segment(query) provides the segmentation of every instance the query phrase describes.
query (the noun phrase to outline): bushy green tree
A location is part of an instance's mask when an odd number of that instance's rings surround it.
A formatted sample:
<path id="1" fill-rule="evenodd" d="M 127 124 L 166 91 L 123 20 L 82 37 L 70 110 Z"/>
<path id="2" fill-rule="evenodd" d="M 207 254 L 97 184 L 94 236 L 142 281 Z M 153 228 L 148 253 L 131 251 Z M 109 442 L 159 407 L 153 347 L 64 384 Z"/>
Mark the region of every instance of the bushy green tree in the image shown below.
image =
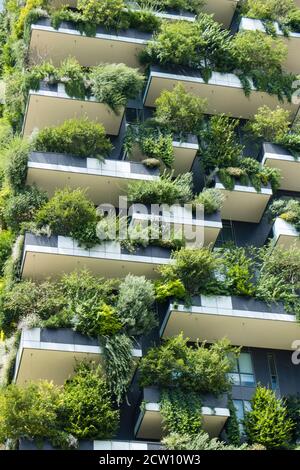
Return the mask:
<path id="1" fill-rule="evenodd" d="M 291 438 L 294 425 L 291 419 L 288 418 L 287 408 L 282 400 L 277 398 L 274 391 L 260 386 L 258 386 L 254 395 L 251 401 L 252 410 L 247 413 L 244 421 L 246 433 L 250 443 L 256 443 L 264 445 L 268 449 L 273 449 L 284 448 L 289 442 Z"/>
<path id="2" fill-rule="evenodd" d="M 7 226 L 13 230 L 17 232 L 23 222 L 31 222 L 35 215 L 44 205 L 47 201 L 47 196 L 45 192 L 41 191 L 35 186 L 26 186 L 23 190 L 9 196 L 6 202 L 6 205 L 3 209 L 3 217 Z"/>
<path id="3" fill-rule="evenodd" d="M 66 431 L 70 433 L 79 439 L 109 439 L 113 437 L 117 429 L 119 421 L 119 412 L 113 408 L 111 397 L 103 373 L 100 368 L 92 365 L 82 363 L 77 368 L 73 377 L 67 381 L 64 387 L 63 401 L 64 405 L 66 420 Z"/>
<path id="4" fill-rule="evenodd" d="M 193 95 L 186 91 L 182 83 L 178 83 L 172 91 L 163 90 L 160 96 L 156 101 L 156 108 L 155 115 L 158 122 L 172 132 L 184 135 L 189 133 L 198 134 L 203 122 L 203 114 L 206 108 L 207 100 Z"/>
<path id="5" fill-rule="evenodd" d="M 10 143 L 6 151 L 6 156 L 7 164 L 5 172 L 5 175 L 9 184 L 13 191 L 17 192 L 18 191 L 23 190 L 26 181 L 27 173 L 28 158 L 31 146 L 29 142 L 25 139 L 21 139 L 20 137 L 15 137 Z"/>
<path id="6" fill-rule="evenodd" d="M 169 435 L 162 440 L 163 445 L 169 450 L 175 450 L 196 451 L 203 450 L 214 451 L 218 450 L 221 451 L 230 450 L 228 451 L 237 450 L 249 450 L 245 444 L 239 447 L 235 447 L 234 445 L 229 445 L 215 438 L 211 439 L 207 433 L 201 432 L 196 435 L 173 433 Z"/>
<path id="7" fill-rule="evenodd" d="M 104 24 L 108 28 L 118 28 L 122 24 L 122 20 L 124 16 L 125 3 L 124 0 L 78 0 L 77 5 L 78 10 L 81 12 L 83 20 L 91 23 L 98 24 Z"/>

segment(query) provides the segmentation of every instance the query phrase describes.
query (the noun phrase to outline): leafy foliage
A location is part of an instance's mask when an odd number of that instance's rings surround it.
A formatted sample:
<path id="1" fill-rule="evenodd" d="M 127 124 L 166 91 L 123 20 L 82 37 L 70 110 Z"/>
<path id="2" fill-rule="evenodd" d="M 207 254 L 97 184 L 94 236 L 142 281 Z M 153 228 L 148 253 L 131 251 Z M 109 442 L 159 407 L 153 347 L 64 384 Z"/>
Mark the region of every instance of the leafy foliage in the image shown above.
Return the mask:
<path id="1" fill-rule="evenodd" d="M 163 173 L 160 179 L 149 181 L 139 181 L 128 184 L 127 195 L 129 203 L 154 204 L 167 204 L 171 205 L 177 203 L 184 203 L 189 202 L 192 198 L 192 175 L 189 173 L 182 174 L 174 179 L 169 174 Z"/>
<path id="2" fill-rule="evenodd" d="M 278 106 L 275 110 L 270 109 L 268 106 L 264 105 L 258 109 L 252 120 L 250 120 L 246 127 L 249 132 L 251 132 L 254 137 L 262 139 L 265 141 L 270 142 L 279 143 L 289 131 L 290 121 L 289 116 L 289 112 Z"/>
<path id="3" fill-rule="evenodd" d="M 108 138 L 106 138 L 105 131 L 103 125 L 90 121 L 86 118 L 80 119 L 72 119 L 64 121 L 62 125 L 55 127 L 47 127 L 39 131 L 35 139 L 34 144 L 35 150 L 45 152 L 53 152 L 70 154 L 74 156 L 83 157 L 94 157 L 100 160 L 109 155 L 112 149 L 112 146 Z"/>
<path id="4" fill-rule="evenodd" d="M 202 127 L 203 117 L 203 113 L 205 112 L 207 100 L 193 95 L 186 91 L 183 84 L 179 83 L 174 87 L 172 91 L 163 90 L 160 96 L 156 101 L 156 110 L 155 114 L 157 121 L 171 132 L 178 133 L 182 136 L 189 134 L 197 134 Z"/>
<path id="5" fill-rule="evenodd" d="M 144 276 L 139 277 L 129 274 L 121 283 L 116 307 L 120 321 L 121 321 L 124 329 L 129 336 L 138 336 L 142 334 L 148 334 L 153 328 L 157 322 L 153 307 L 155 298 L 154 289 L 150 281 L 146 280 Z"/>
<path id="6" fill-rule="evenodd" d="M 209 450 L 213 451 L 217 450 L 221 451 L 230 450 L 248 450 L 247 446 L 245 445 L 238 447 L 231 445 L 227 445 L 223 442 L 215 438 L 211 439 L 207 433 L 202 432 L 194 436 L 188 433 L 184 434 L 173 433 L 169 435 L 162 440 L 163 445 L 169 450 L 183 450 L 190 451 Z"/>
<path id="7" fill-rule="evenodd" d="M 292 224 L 299 233 L 300 231 L 300 202 L 295 199 L 279 199 L 273 201 L 268 210 L 273 219 L 274 218 L 279 217 L 287 222 Z"/>
<path id="8" fill-rule="evenodd" d="M 294 426 L 293 421 L 287 417 L 287 409 L 284 403 L 281 399 L 276 398 L 274 391 L 258 386 L 251 402 L 252 410 L 247 413 L 245 417 L 245 429 L 250 443 L 256 443 L 264 445 L 268 449 L 276 449 L 285 447 L 290 440 L 292 431 Z"/>
<path id="9" fill-rule="evenodd" d="M 119 412 L 113 408 L 109 390 L 102 372 L 99 366 L 97 367 L 83 363 L 78 366 L 73 377 L 67 381 L 64 387 L 63 402 L 67 419 L 66 430 L 79 439 L 108 439 L 114 436 L 118 426 L 119 418 Z"/>
<path id="10" fill-rule="evenodd" d="M 215 273 L 220 265 L 220 260 L 207 248 L 203 248 L 201 249 L 182 249 L 178 252 L 174 252 L 172 256 L 174 263 L 160 268 L 162 279 L 165 282 L 180 280 L 186 291 L 192 295 L 195 295 L 199 293 L 216 293 L 218 290 L 218 285 Z"/>
<path id="11" fill-rule="evenodd" d="M 47 201 L 47 197 L 46 193 L 41 191 L 34 186 L 25 186 L 23 190 L 14 195 L 14 194 L 9 197 L 7 201 L 6 205 L 3 210 L 3 216 L 6 223 L 12 230 L 17 231 L 22 223 L 31 221 L 35 215 L 43 206 Z"/>
<path id="12" fill-rule="evenodd" d="M 1 230 L 0 233 L 0 275 L 2 278 L 4 271 L 4 265 L 11 253 L 13 240 L 14 239 L 13 235 L 10 231 L 6 230 Z"/>
<path id="13" fill-rule="evenodd" d="M 177 389 L 171 390 L 163 390 L 161 395 L 160 406 L 162 421 L 162 428 L 164 434 L 176 433 L 181 434 L 197 435 L 201 431 L 202 425 L 202 417 L 201 413 L 202 405 L 202 401 L 198 393 L 192 392 L 187 393 Z"/>
<path id="14" fill-rule="evenodd" d="M 105 368 L 105 372 L 109 388 L 117 403 L 120 404 L 121 400 L 122 400 L 130 382 L 133 368 L 133 361 L 132 352 L 133 344 L 131 339 L 123 333 L 112 337 L 106 337 L 104 346 Z"/>
<path id="15" fill-rule="evenodd" d="M 176 299 L 184 299 L 186 295 L 186 290 L 182 282 L 179 279 L 168 281 L 164 283 L 158 281 L 155 287 L 156 294 L 156 298 L 158 302 L 161 302 L 171 297 L 173 297 Z"/>
<path id="16" fill-rule="evenodd" d="M 221 210 L 223 204 L 225 199 L 223 194 L 220 191 L 213 188 L 205 188 L 203 191 L 196 196 L 193 202 L 194 205 L 203 205 L 204 210 L 205 214 L 212 214 L 216 212 Z"/>
<path id="17" fill-rule="evenodd" d="M 72 190 L 68 188 L 56 191 L 52 199 L 43 206 L 37 213 L 35 217 L 35 221 L 38 227 L 48 226 L 51 231 L 56 235 L 69 236 L 73 238 L 86 247 L 90 247 L 98 243 L 98 239 L 96 233 L 97 218 L 96 211 L 91 201 L 87 199 L 85 192 L 81 189 Z"/>
<path id="18" fill-rule="evenodd" d="M 14 192 L 21 191 L 23 190 L 26 181 L 27 173 L 28 155 L 31 147 L 29 142 L 19 137 L 15 137 L 10 143 L 7 149 L 6 154 L 6 158 L 8 162 L 5 173 L 5 175 L 10 186 Z"/>
<path id="19" fill-rule="evenodd" d="M 230 412 L 230 416 L 226 422 L 225 428 L 226 430 L 226 435 L 227 439 L 230 444 L 235 446 L 239 446 L 241 442 L 241 436 L 238 419 L 237 416 L 235 407 L 231 396 L 229 394 L 228 401 L 228 408 Z"/>
<path id="20" fill-rule="evenodd" d="M 195 348 L 187 346 L 188 338 L 184 339 L 182 334 L 168 340 L 160 346 L 150 349 L 141 361 L 140 368 L 140 382 L 141 386 L 158 386 L 163 388 L 178 387 L 182 390 L 198 393 L 212 393 L 216 395 L 226 391 L 230 388 L 230 384 L 227 374 L 232 369 L 232 364 L 227 354 L 230 351 L 237 352 L 228 341 L 224 339 L 215 343 L 208 348 L 205 344 L 197 344 Z"/>
<path id="21" fill-rule="evenodd" d="M 143 86 L 144 80 L 143 76 L 138 71 L 123 64 L 102 64 L 93 68 L 89 78 L 91 82 L 91 89 L 94 96 L 101 102 L 106 102 L 117 114 L 126 104 L 128 99 L 136 98 L 141 91 Z"/>
<path id="22" fill-rule="evenodd" d="M 285 402 L 287 409 L 287 414 L 289 419 L 291 419 L 294 424 L 293 433 L 293 437 L 292 441 L 296 443 L 300 436 L 300 395 L 298 394 L 296 395 L 291 395 L 286 398 L 286 402 Z"/>

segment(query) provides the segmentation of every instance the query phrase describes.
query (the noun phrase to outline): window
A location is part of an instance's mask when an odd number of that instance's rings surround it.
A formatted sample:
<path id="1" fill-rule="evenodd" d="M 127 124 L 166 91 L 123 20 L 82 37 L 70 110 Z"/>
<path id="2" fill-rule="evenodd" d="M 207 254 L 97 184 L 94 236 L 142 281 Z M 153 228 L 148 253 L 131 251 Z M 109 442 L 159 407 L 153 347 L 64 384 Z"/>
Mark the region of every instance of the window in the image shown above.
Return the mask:
<path id="1" fill-rule="evenodd" d="M 278 376 L 277 371 L 274 354 L 272 353 L 268 353 L 268 362 L 270 374 L 272 391 L 273 390 L 278 390 L 279 388 Z"/>
<path id="2" fill-rule="evenodd" d="M 251 402 L 246 400 L 233 400 L 233 403 L 235 408 L 241 434 L 244 434 L 244 428 L 243 421 L 247 412 L 251 411 Z"/>
<path id="3" fill-rule="evenodd" d="M 235 241 L 233 242 L 237 242 L 236 241 L 234 230 L 234 227 L 232 221 L 224 221 L 223 219 L 222 224 L 223 222 L 223 227 L 221 231 L 217 240 L 216 245 L 221 247 L 224 243 Z"/>
<path id="4" fill-rule="evenodd" d="M 247 352 L 242 352 L 238 358 L 234 359 L 235 363 L 235 366 L 233 370 L 229 375 L 232 381 L 233 385 L 250 386 L 255 386 L 255 379 L 254 374 L 251 357 L 251 354 Z"/>

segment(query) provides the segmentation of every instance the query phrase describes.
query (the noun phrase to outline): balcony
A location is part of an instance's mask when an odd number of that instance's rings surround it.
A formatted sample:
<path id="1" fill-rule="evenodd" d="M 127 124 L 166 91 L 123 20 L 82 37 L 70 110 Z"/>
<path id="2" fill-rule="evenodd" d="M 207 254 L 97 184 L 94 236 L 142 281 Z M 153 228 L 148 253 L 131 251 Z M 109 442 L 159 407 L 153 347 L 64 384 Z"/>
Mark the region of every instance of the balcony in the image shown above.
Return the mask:
<path id="1" fill-rule="evenodd" d="M 274 144 L 268 143 L 264 143 L 262 151 L 262 164 L 270 167 L 277 168 L 281 171 L 281 180 L 280 189 L 288 191 L 297 191 L 298 193 L 300 187 L 299 183 L 300 179 L 300 159 L 295 158 L 290 152 L 283 147 Z"/>
<path id="2" fill-rule="evenodd" d="M 274 246 L 280 246 L 286 249 L 289 249 L 294 246 L 295 247 L 300 248 L 300 241 L 299 234 L 292 224 L 287 222 L 279 217 L 275 221 L 273 227 L 273 238 L 272 243 L 273 241 Z"/>
<path id="3" fill-rule="evenodd" d="M 164 69 L 158 66 L 153 66 L 150 70 L 148 81 L 144 96 L 144 106 L 155 107 L 155 101 L 161 94 L 163 90 L 167 90 L 172 91 L 178 82 L 182 83 L 187 91 L 208 100 L 207 109 L 207 113 L 212 115 L 224 113 L 229 116 L 238 118 L 249 119 L 255 115 L 259 107 L 266 105 L 274 109 L 279 105 L 290 112 L 291 118 L 295 117 L 298 111 L 298 105 L 285 101 L 280 103 L 276 95 L 271 95 L 265 92 L 258 91 L 253 87 L 251 94 L 248 98 L 245 94 L 242 85 L 238 77 L 233 74 L 222 74 L 218 72 L 213 72 L 209 82 L 205 83 L 198 71 L 192 70 L 177 69 L 179 71 Z"/>
<path id="4" fill-rule="evenodd" d="M 172 168 L 174 171 L 174 176 L 190 171 L 191 169 L 199 149 L 198 138 L 194 135 L 190 134 L 182 140 L 174 136 L 173 144 L 174 156 L 174 160 Z M 141 161 L 147 158 L 142 152 L 139 145 L 134 145 L 132 151 L 130 158 L 135 161 Z"/>
<path id="5" fill-rule="evenodd" d="M 58 385 L 63 385 L 68 378 L 73 375 L 76 364 L 81 361 L 93 361 L 97 363 L 101 362 L 101 358 L 103 351 L 99 344 L 99 340 L 90 338 L 72 330 L 63 328 L 59 329 L 45 329 L 36 328 L 29 330 L 22 330 L 21 340 L 16 359 L 14 381 L 19 385 L 24 385 L 30 381 L 45 380 L 52 381 Z M 142 351 L 139 344 L 131 351 L 136 366 L 142 355 Z"/>
<path id="6" fill-rule="evenodd" d="M 108 451 L 137 451 L 135 450 L 145 451 L 162 450 L 162 446 L 158 442 L 132 441 L 127 441 L 113 440 L 107 441 L 97 440 L 93 441 L 85 440 L 80 440 L 78 450 L 101 451 L 105 450 Z M 49 441 L 44 441 L 42 448 L 38 447 L 34 441 L 22 439 L 19 442 L 19 450 L 55 450 Z"/>
<path id="7" fill-rule="evenodd" d="M 148 213 L 147 208 L 140 205 L 134 205 L 132 212 L 131 227 L 140 224 L 145 227 L 151 224 L 169 227 L 171 233 L 173 231 L 184 237 L 186 242 L 186 246 L 192 248 L 214 245 L 222 227 L 221 217 L 219 212 L 210 215 L 206 215 L 202 218 L 195 218 L 190 210 L 187 208 L 175 205 L 168 208 L 162 208 L 162 215 Z"/>
<path id="8" fill-rule="evenodd" d="M 124 277 L 129 273 L 139 276 L 145 276 L 150 279 L 158 277 L 157 267 L 171 262 L 170 257 L 171 251 L 165 248 L 150 246 L 143 248 L 138 248 L 133 254 L 121 246 L 119 242 L 105 242 L 88 250 L 79 247 L 75 240 L 68 237 L 56 236 L 37 236 L 27 232 L 25 238 L 21 271 L 23 279 L 27 279 L 40 280 L 48 278 L 58 278 L 64 273 L 69 273 L 78 269 L 87 269 L 93 274 L 100 277 L 111 278 L 117 278 Z"/>
<path id="9" fill-rule="evenodd" d="M 222 219 L 244 222 L 259 223 L 269 201 L 272 196 L 272 189 L 268 186 L 262 187 L 261 192 L 257 192 L 253 186 L 244 186 L 237 183 L 232 191 L 225 189 L 222 183 L 217 178 L 215 188 L 220 190 L 224 194 L 225 198 L 221 211 L 221 215 Z"/>
<path id="10" fill-rule="evenodd" d="M 90 120 L 103 124 L 107 134 L 112 135 L 118 135 L 124 115 L 124 110 L 118 114 L 114 113 L 107 104 L 98 102 L 93 97 L 82 100 L 72 98 L 66 93 L 64 84 L 50 85 L 41 84 L 40 90 L 36 91 L 31 90 L 28 97 L 23 126 L 23 132 L 24 136 L 30 136 L 34 130 L 41 129 L 50 126 L 58 126 L 68 119 L 86 117 Z"/>
<path id="11" fill-rule="evenodd" d="M 247 347 L 276 349 L 281 350 L 292 350 L 292 344 L 300 335 L 300 326 L 294 314 L 288 314 L 280 303 L 270 305 L 258 300 L 249 298 L 214 296 L 209 297 L 202 295 L 192 298 L 192 304 L 189 308 L 177 303 L 169 305 L 161 326 L 160 333 L 163 338 L 171 337 L 182 332 L 194 342 L 198 340 L 213 343 L 218 340 L 227 337 L 234 345 Z"/>
<path id="12" fill-rule="evenodd" d="M 99 162 L 99 160 L 94 158 L 80 158 L 62 154 L 33 152 L 29 156 L 27 178 L 27 185 L 35 185 L 48 193 L 51 198 L 57 188 L 69 187 L 75 189 L 79 187 L 86 188 L 88 197 L 97 205 L 101 203 L 109 203 L 117 207 L 119 206 L 119 196 L 126 194 L 128 184 L 136 180 L 149 181 L 153 181 L 159 177 L 159 170 L 148 168 L 140 163 L 125 161 L 107 159 L 103 162 Z"/>
<path id="13" fill-rule="evenodd" d="M 103 27 L 98 27 L 96 36 L 92 37 L 88 37 L 80 32 L 75 23 L 69 22 L 63 22 L 57 31 L 51 25 L 50 19 L 44 18 L 39 20 L 31 26 L 31 35 L 29 47 L 29 53 L 32 60 L 39 61 L 46 58 L 51 60 L 55 66 L 59 66 L 62 61 L 68 57 L 74 57 L 83 66 L 89 67 L 98 65 L 100 63 L 123 63 L 130 67 L 136 68 L 140 68 L 140 64 L 138 58 L 139 53 L 144 49 L 147 43 L 151 38 L 151 34 L 142 32 L 135 30 L 109 31 Z"/>
<path id="14" fill-rule="evenodd" d="M 283 68 L 287 71 L 296 74 L 296 75 L 300 73 L 299 57 L 300 37 L 300 33 L 292 32 L 289 33 L 288 37 L 284 36 L 284 34 L 277 23 L 275 21 L 274 25 L 276 32 L 277 36 L 281 38 L 287 47 L 287 58 L 283 64 Z M 248 18 L 242 17 L 239 28 L 240 31 L 259 31 L 266 32 L 263 22 L 257 19 Z"/>
<path id="15" fill-rule="evenodd" d="M 143 439 L 160 440 L 162 437 L 162 419 L 160 411 L 160 392 L 158 388 L 154 387 L 147 388 L 144 388 L 143 393 L 144 409 L 140 410 L 135 427 L 135 434 L 137 438 Z M 230 414 L 230 413 L 227 407 L 227 397 L 225 394 L 223 397 L 217 398 L 210 396 L 204 396 L 202 409 L 201 411 L 203 419 L 203 430 L 209 434 L 211 438 L 219 435 L 223 428 Z"/>

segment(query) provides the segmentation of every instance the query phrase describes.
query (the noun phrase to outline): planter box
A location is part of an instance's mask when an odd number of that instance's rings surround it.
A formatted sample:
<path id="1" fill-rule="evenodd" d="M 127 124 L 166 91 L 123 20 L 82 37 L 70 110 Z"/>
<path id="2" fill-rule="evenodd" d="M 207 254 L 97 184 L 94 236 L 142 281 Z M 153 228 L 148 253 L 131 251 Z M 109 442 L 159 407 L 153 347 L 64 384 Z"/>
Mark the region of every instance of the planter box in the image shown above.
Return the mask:
<path id="1" fill-rule="evenodd" d="M 32 90 L 29 92 L 23 126 L 23 136 L 30 136 L 36 130 L 40 130 L 49 126 L 57 126 L 63 124 L 65 120 L 73 118 L 79 118 L 86 117 L 90 120 L 103 124 L 107 134 L 112 135 L 118 135 L 124 115 L 124 110 L 118 114 L 114 113 L 107 104 L 97 102 L 94 97 L 83 100 L 72 98 L 66 93 L 64 84 L 60 84 L 49 87 L 41 85 L 41 88 L 37 91 Z"/>
<path id="2" fill-rule="evenodd" d="M 277 36 L 281 38 L 284 43 L 287 47 L 288 54 L 283 66 L 286 71 L 296 74 L 300 73 L 299 55 L 300 39 L 300 33 L 292 32 L 289 33 L 288 37 L 284 36 L 284 35 L 277 22 L 274 22 L 274 26 L 276 31 Z M 263 22 L 261 20 L 242 17 L 239 28 L 240 31 L 259 31 L 266 32 Z"/>
<path id="3" fill-rule="evenodd" d="M 163 450 L 162 446 L 159 443 L 138 441 L 127 441 L 111 440 L 107 441 L 97 440 L 93 441 L 83 440 L 79 442 L 79 448 L 75 450 L 104 451 L 104 450 L 113 451 L 117 451 L 124 450 L 128 451 L 145 450 L 151 451 L 156 450 Z M 42 448 L 36 446 L 36 444 L 32 441 L 21 439 L 19 442 L 19 450 L 48 450 L 58 450 L 53 447 L 49 441 L 45 441 L 42 446 Z"/>
<path id="4" fill-rule="evenodd" d="M 32 60 L 39 61 L 49 58 L 55 66 L 59 66 L 62 61 L 68 57 L 75 57 L 81 65 L 87 67 L 95 66 L 101 63 L 123 63 L 130 67 L 141 68 L 138 57 L 140 52 L 144 49 L 146 45 L 151 38 L 151 34 L 129 29 L 120 31 L 109 31 L 103 27 L 98 27 L 96 36 L 89 37 L 80 33 L 75 23 L 69 22 L 63 22 L 57 31 L 51 25 L 50 19 L 41 19 L 31 26 L 31 35 L 29 49 L 30 56 Z"/>
<path id="5" fill-rule="evenodd" d="M 68 237 L 56 236 L 36 236 L 27 232 L 25 238 L 21 270 L 22 278 L 27 279 L 41 280 L 49 277 L 53 278 L 57 278 L 65 273 L 69 273 L 77 269 L 87 269 L 93 274 L 101 277 L 110 278 L 117 278 L 124 277 L 129 273 L 140 276 L 145 276 L 152 279 L 158 277 L 157 268 L 161 265 L 169 264 L 171 261 L 170 257 L 171 251 L 163 248 L 150 246 L 136 250 L 135 253 L 130 253 L 121 247 L 119 242 L 105 242 L 88 250 L 80 247 L 74 240 Z"/>
<path id="6" fill-rule="evenodd" d="M 275 221 L 273 227 L 273 242 L 274 246 L 281 246 L 286 249 L 294 247 L 300 248 L 300 241 L 299 234 L 293 225 L 278 217 Z"/>
<path id="7" fill-rule="evenodd" d="M 160 411 L 160 390 L 155 387 L 150 387 L 143 390 L 143 400 L 145 403 L 145 408 L 139 412 L 135 428 L 135 434 L 137 438 L 159 440 L 163 437 L 162 430 L 162 419 Z M 212 437 L 217 437 L 222 430 L 230 414 L 230 413 L 227 407 L 227 396 L 225 395 L 219 398 L 216 398 L 212 396 L 203 396 L 202 409 L 198 411 L 201 412 L 203 417 L 203 430 L 208 433 Z"/>
<path id="8" fill-rule="evenodd" d="M 295 315 L 286 312 L 282 304 L 275 304 L 269 305 L 264 302 L 249 298 L 214 296 L 202 296 L 192 298 L 192 306 L 186 307 L 180 303 L 171 302 L 168 307 L 159 332 L 163 338 L 171 337 L 182 332 L 194 342 L 198 340 L 213 343 L 218 340 L 227 337 L 234 345 L 247 347 L 276 349 L 281 350 L 292 350 L 292 342 L 300 336 L 300 326 L 296 319 Z"/>
<path id="9" fill-rule="evenodd" d="M 93 361 L 97 363 L 102 361 L 103 350 L 99 345 L 98 339 L 93 339 L 83 335 L 70 329 L 45 329 L 35 328 L 28 330 L 22 330 L 21 340 L 16 359 L 14 381 L 19 385 L 24 385 L 30 381 L 45 380 L 52 381 L 58 385 L 63 385 L 66 380 L 74 374 L 74 369 L 79 361 Z M 132 351 L 135 365 L 133 373 L 142 355 L 141 345 L 137 344 Z"/>
<path id="10" fill-rule="evenodd" d="M 278 106 L 282 107 L 290 112 L 291 118 L 295 117 L 298 111 L 299 106 L 287 101 L 279 102 L 277 95 L 271 95 L 265 92 L 258 91 L 253 87 L 252 92 L 248 98 L 245 94 L 242 85 L 238 77 L 233 74 L 223 74 L 213 71 L 211 79 L 206 84 L 198 71 L 180 68 L 168 70 L 158 66 L 153 66 L 150 70 L 148 81 L 144 96 L 144 105 L 151 107 L 155 107 L 155 101 L 161 94 L 163 90 L 173 91 L 174 86 L 180 82 L 184 85 L 186 91 L 208 100 L 207 109 L 207 114 L 219 114 L 223 113 L 229 116 L 246 119 L 253 117 L 257 112 L 258 108 L 264 104 L 274 109 Z"/>
<path id="11" fill-rule="evenodd" d="M 163 208 L 162 215 L 159 215 L 148 213 L 147 208 L 137 204 L 133 206 L 131 225 L 132 226 L 140 224 L 144 227 L 147 227 L 151 222 L 154 226 L 158 224 L 162 226 L 165 225 L 170 228 L 170 231 L 174 229 L 179 235 L 182 234 L 186 240 L 186 247 L 200 247 L 214 245 L 222 227 L 222 223 L 219 211 L 218 212 L 209 216 L 205 215 L 203 219 L 193 217 L 191 211 L 178 205 L 171 206 L 169 209 Z"/>
<path id="12" fill-rule="evenodd" d="M 261 192 L 257 192 L 253 186 L 244 186 L 237 183 L 232 191 L 225 189 L 222 183 L 217 179 L 215 188 L 221 191 L 224 194 L 225 198 L 221 211 L 221 215 L 222 219 L 244 222 L 259 223 L 269 201 L 272 196 L 272 190 L 269 186 L 261 188 Z"/>
<path id="13" fill-rule="evenodd" d="M 281 146 L 274 144 L 268 143 L 264 143 L 262 149 L 262 164 L 274 168 L 278 168 L 281 172 L 281 180 L 280 189 L 288 191 L 300 191 L 300 159 L 296 159 L 288 150 Z"/>
<path id="14" fill-rule="evenodd" d="M 97 205 L 101 203 L 109 203 L 117 207 L 119 206 L 119 197 L 126 194 L 127 190 L 128 184 L 135 181 L 153 181 L 159 178 L 159 170 L 150 169 L 140 163 L 126 161 L 106 159 L 103 163 L 94 158 L 80 158 L 62 154 L 39 152 L 33 152 L 29 155 L 27 178 L 27 184 L 32 185 L 34 184 L 41 189 L 46 191 L 50 197 L 54 195 L 55 190 L 59 188 L 70 187 L 74 189 L 79 188 L 87 188 L 87 196 Z"/>

